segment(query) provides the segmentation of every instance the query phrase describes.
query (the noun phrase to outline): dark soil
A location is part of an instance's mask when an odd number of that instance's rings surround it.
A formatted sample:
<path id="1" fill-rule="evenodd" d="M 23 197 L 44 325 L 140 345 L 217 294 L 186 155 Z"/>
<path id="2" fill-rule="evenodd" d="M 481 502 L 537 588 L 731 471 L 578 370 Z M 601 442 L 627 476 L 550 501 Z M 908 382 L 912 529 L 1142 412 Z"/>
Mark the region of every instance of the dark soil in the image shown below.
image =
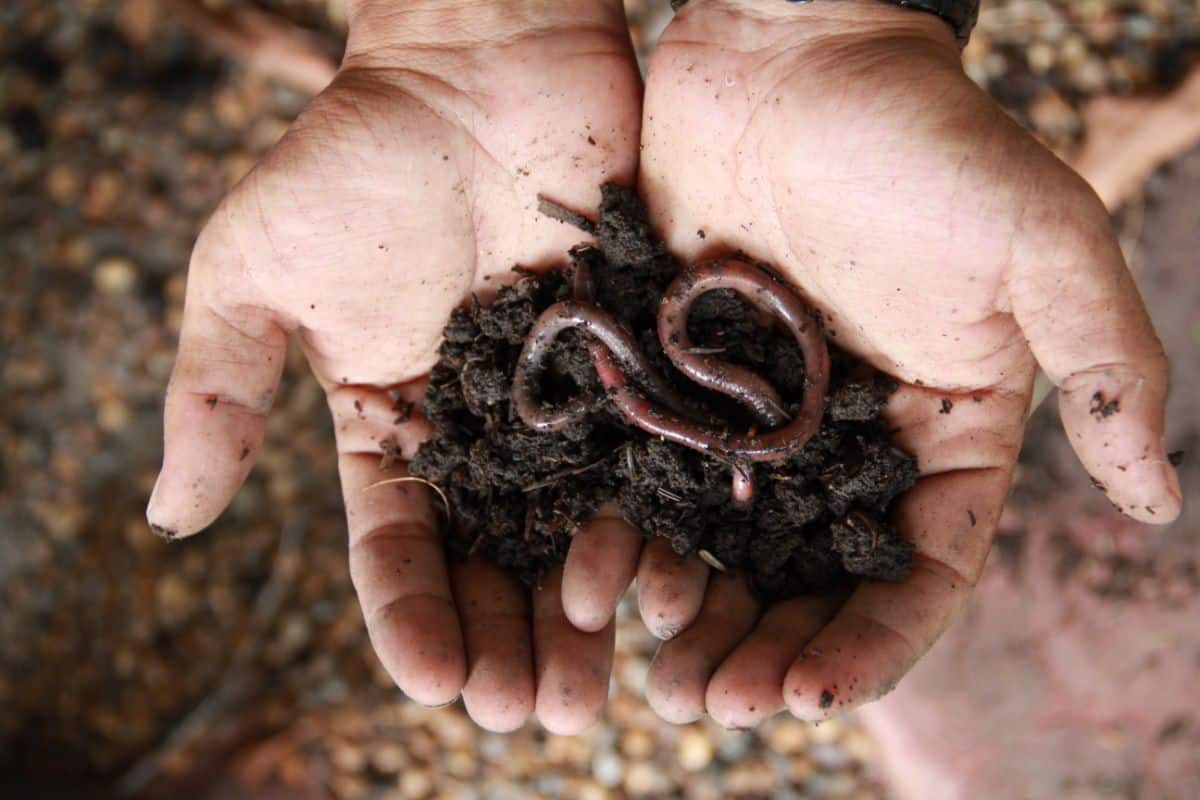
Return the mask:
<path id="1" fill-rule="evenodd" d="M 475 301 L 451 315 L 423 407 L 436 432 L 412 461 L 411 472 L 438 484 L 450 498 L 452 519 L 446 542 L 453 558 L 478 554 L 507 568 L 532 585 L 546 569 L 563 562 L 573 533 L 605 501 L 616 499 L 623 515 L 649 536 L 666 536 L 680 555 L 700 550 L 729 570 L 747 570 L 756 588 L 768 599 L 830 591 L 858 577 L 898 581 L 909 573 L 913 549 L 886 520 L 890 505 L 917 477 L 916 459 L 894 446 L 879 414 L 896 383 L 831 343 L 831 384 L 821 428 L 804 449 L 785 463 L 753 465 L 758 492 L 750 508 L 734 507 L 730 497 L 732 464 L 650 436 L 625 422 L 607 398 L 594 373 L 585 335 L 573 329 L 560 336 L 542 385 L 543 398 L 554 403 L 581 392 L 598 399 L 586 418 L 552 434 L 533 431 L 518 418 L 508 402 L 514 367 L 527 333 L 543 308 L 570 296 L 573 272 L 583 263 L 591 272 L 598 304 L 627 323 L 656 367 L 683 392 L 701 399 L 741 431 L 752 424 L 731 401 L 688 382 L 663 356 L 655 331 L 655 315 L 664 289 L 681 266 L 652 235 L 643 205 L 631 190 L 607 184 L 595 229 L 599 246 L 574 247 L 566 272 L 523 272 L 487 306 Z M 720 348 L 721 358 L 767 375 L 789 404 L 798 404 L 804 389 L 804 363 L 799 348 L 786 332 L 767 326 L 734 292 L 718 289 L 696 300 L 688 328 L 698 346 Z"/>

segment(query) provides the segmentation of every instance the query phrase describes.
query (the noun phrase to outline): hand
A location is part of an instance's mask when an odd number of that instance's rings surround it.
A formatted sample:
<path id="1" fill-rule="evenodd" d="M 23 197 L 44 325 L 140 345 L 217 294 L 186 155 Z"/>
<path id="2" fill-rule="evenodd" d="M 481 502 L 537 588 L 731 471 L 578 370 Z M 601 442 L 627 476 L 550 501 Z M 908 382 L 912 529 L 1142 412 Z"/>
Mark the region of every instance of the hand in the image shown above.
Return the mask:
<path id="1" fill-rule="evenodd" d="M 149 522 L 168 538 L 191 535 L 213 522 L 243 482 L 262 445 L 266 417 L 282 371 L 286 336 L 294 332 L 326 393 L 334 419 L 350 538 L 350 569 L 376 653 L 402 690 L 424 704 L 450 703 L 462 691 L 468 711 L 482 726 L 500 731 L 517 727 L 533 708 L 551 731 L 574 732 L 591 723 L 606 697 L 614 638 L 611 623 L 589 634 L 574 629 L 562 615 L 557 575 L 532 596 L 498 569 L 478 562 L 447 568 L 429 492 L 418 483 L 372 486 L 406 474 L 404 464 L 429 429 L 419 417 L 397 425 L 396 399 L 418 400 L 449 312 L 472 292 L 485 295 L 516 264 L 535 267 L 559 263 L 581 234 L 536 212 L 539 191 L 572 208 L 596 208 L 601 181 L 633 181 L 638 147 L 640 84 L 620 3 L 615 0 L 352 3 L 348 52 L 334 84 L 318 96 L 261 164 L 225 199 L 200 236 L 192 257 L 179 353 L 166 398 L 164 464 L 148 508 Z M 601 518 L 593 528 L 637 541 L 622 524 Z M 400 462 L 381 471 L 381 445 L 396 442 Z"/>
<path id="2" fill-rule="evenodd" d="M 965 77 L 949 26 L 931 15 L 865 0 L 793 4 L 708 0 L 685 6 L 666 32 L 650 67 L 645 100 L 641 185 L 658 229 L 674 252 L 687 260 L 740 249 L 777 266 L 826 313 L 834 340 L 903 382 L 887 413 L 900 445 L 917 456 L 923 477 L 896 509 L 895 521 L 918 550 L 911 578 L 901 584 L 863 583 L 846 601 L 800 598 L 762 611 L 738 581 L 713 575 L 696 559 L 675 566 L 659 541 L 649 545 L 638 569 L 641 611 L 650 628 L 665 639 L 648 677 L 648 699 L 664 718 L 681 723 L 708 712 L 726 726 L 751 726 L 785 706 L 800 718 L 819 719 L 878 697 L 895 685 L 962 607 L 984 564 L 1018 454 L 1037 361 L 1058 387 L 1063 423 L 1082 464 L 1122 511 L 1143 522 L 1166 523 L 1179 514 L 1180 492 L 1162 443 L 1167 362 L 1109 227 L 1109 216 L 1086 184 L 1025 133 Z"/>

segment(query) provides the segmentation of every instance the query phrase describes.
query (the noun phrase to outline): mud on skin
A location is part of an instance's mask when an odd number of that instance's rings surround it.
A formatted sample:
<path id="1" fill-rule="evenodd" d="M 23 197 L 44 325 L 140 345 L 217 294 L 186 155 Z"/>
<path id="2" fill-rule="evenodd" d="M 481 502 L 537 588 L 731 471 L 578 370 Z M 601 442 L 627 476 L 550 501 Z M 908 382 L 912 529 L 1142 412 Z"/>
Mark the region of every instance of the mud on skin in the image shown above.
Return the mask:
<path id="1" fill-rule="evenodd" d="M 573 532 L 604 502 L 615 498 L 623 514 L 647 536 L 666 536 L 680 555 L 702 548 L 728 569 L 745 571 L 767 601 L 836 589 L 859 578 L 902 580 L 911 568 L 912 548 L 886 520 L 893 500 L 917 480 L 916 460 L 892 445 L 880 414 L 895 385 L 889 378 L 831 344 L 829 391 L 819 429 L 802 449 L 782 462 L 736 465 L 753 471 L 755 491 L 751 504 L 734 502 L 731 492 L 734 464 L 649 435 L 626 422 L 598 379 L 589 346 L 594 342 L 581 328 L 564 330 L 555 339 L 540 378 L 541 401 L 553 406 L 576 401 L 584 410 L 558 429 L 537 431 L 523 423 L 509 399 L 514 371 L 528 333 L 545 308 L 576 298 L 575 275 L 584 267 L 595 303 L 627 325 L 647 362 L 678 394 L 697 401 L 736 432 L 756 424 L 743 405 L 695 384 L 673 367 L 659 343 L 657 324 L 660 300 L 681 266 L 652 235 L 644 207 L 631 189 L 606 184 L 595 232 L 600 247 L 574 247 L 566 272 L 522 272 L 486 306 L 473 302 L 451 314 L 423 406 L 435 433 L 416 455 L 410 472 L 440 485 L 453 507 L 445 543 L 452 558 L 477 554 L 508 568 L 531 586 L 547 568 L 563 563 Z M 694 299 L 686 325 L 692 347 L 763 376 L 775 387 L 790 417 L 799 414 L 804 396 L 805 358 L 793 337 L 732 291 L 720 288 Z"/>

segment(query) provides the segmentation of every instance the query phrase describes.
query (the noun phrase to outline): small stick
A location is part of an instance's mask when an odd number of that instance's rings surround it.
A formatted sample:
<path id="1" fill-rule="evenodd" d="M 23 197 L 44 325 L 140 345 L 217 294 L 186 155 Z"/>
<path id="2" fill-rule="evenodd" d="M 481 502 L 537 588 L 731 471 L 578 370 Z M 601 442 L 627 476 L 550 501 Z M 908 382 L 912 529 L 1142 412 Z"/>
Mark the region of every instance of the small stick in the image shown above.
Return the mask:
<path id="1" fill-rule="evenodd" d="M 673 502 L 679 502 L 682 498 L 678 495 L 662 487 L 658 487 L 656 491 L 659 496 Z"/>
<path id="2" fill-rule="evenodd" d="M 590 235 L 594 235 L 597 230 L 596 224 L 586 217 L 538 193 L 538 209 L 539 213 L 563 223 L 571 225 Z"/>
<path id="3" fill-rule="evenodd" d="M 583 473 L 591 470 L 605 463 L 606 459 L 601 459 L 583 466 L 560 471 L 542 480 L 529 485 L 521 490 L 526 493 L 549 486 L 566 477 Z"/>

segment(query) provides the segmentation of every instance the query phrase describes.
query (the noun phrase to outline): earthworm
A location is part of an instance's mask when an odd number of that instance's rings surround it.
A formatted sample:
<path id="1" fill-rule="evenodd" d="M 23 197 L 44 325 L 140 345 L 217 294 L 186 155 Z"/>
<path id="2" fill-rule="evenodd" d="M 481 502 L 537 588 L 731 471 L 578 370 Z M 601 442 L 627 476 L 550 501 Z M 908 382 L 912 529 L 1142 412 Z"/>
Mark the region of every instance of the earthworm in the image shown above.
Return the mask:
<path id="1" fill-rule="evenodd" d="M 754 462 L 782 462 L 802 448 L 819 428 L 829 383 L 829 356 L 825 338 L 811 311 L 787 286 L 756 267 L 732 257 L 692 266 L 672 281 L 658 311 L 658 334 L 665 353 L 675 367 L 696 382 L 744 404 L 769 431 L 735 434 L 689 424 L 663 426 L 661 420 L 654 421 L 666 438 L 697 450 L 714 451 Z M 742 367 L 720 361 L 711 355 L 694 352 L 685 324 L 692 305 L 699 296 L 714 289 L 732 289 L 757 308 L 775 317 L 788 329 L 801 348 L 805 367 L 805 386 L 798 416 L 789 420 L 777 393 L 765 380 Z M 630 420 L 647 431 L 643 415 Z"/>
<path id="2" fill-rule="evenodd" d="M 631 334 L 616 318 L 591 303 L 568 300 L 556 303 L 542 313 L 530 331 L 517 362 L 511 394 L 511 398 L 518 415 L 530 427 L 540 431 L 555 431 L 585 415 L 591 406 L 591 400 L 585 397 L 577 397 L 557 407 L 542 404 L 533 397 L 537 378 L 557 336 L 566 329 L 579 327 L 600 341 L 602 346 L 592 345 L 593 359 L 599 350 L 616 358 L 624 372 L 635 380 L 660 403 L 682 416 L 688 416 L 687 407 L 674 390 L 650 365 Z"/>
<path id="3" fill-rule="evenodd" d="M 577 300 L 559 302 L 544 311 L 533 326 L 518 359 L 511 396 L 518 415 L 530 426 L 542 431 L 556 430 L 587 413 L 591 401 L 581 397 L 557 407 L 543 406 L 533 398 L 537 377 L 556 337 L 567 328 L 580 327 L 600 340 L 589 347 L 598 378 L 625 419 L 648 433 L 702 452 L 711 452 L 734 459 L 732 497 L 738 505 L 748 505 L 755 495 L 753 473 L 747 462 L 782 462 L 802 448 L 819 428 L 829 381 L 829 356 L 824 337 L 810 310 L 787 286 L 761 270 L 738 259 L 729 258 L 694 265 L 675 278 L 666 291 L 658 312 L 658 336 L 668 358 L 681 372 L 703 386 L 726 395 L 745 406 L 766 431 L 736 434 L 711 421 L 699 420 L 665 380 L 655 372 L 620 321 L 591 303 L 591 276 L 576 272 L 574 290 Z M 805 365 L 805 387 L 798 416 L 791 418 L 776 391 L 765 379 L 742 367 L 722 361 L 693 346 L 685 328 L 692 304 L 698 297 L 714 289 L 733 289 L 758 309 L 780 320 L 800 345 Z"/>

